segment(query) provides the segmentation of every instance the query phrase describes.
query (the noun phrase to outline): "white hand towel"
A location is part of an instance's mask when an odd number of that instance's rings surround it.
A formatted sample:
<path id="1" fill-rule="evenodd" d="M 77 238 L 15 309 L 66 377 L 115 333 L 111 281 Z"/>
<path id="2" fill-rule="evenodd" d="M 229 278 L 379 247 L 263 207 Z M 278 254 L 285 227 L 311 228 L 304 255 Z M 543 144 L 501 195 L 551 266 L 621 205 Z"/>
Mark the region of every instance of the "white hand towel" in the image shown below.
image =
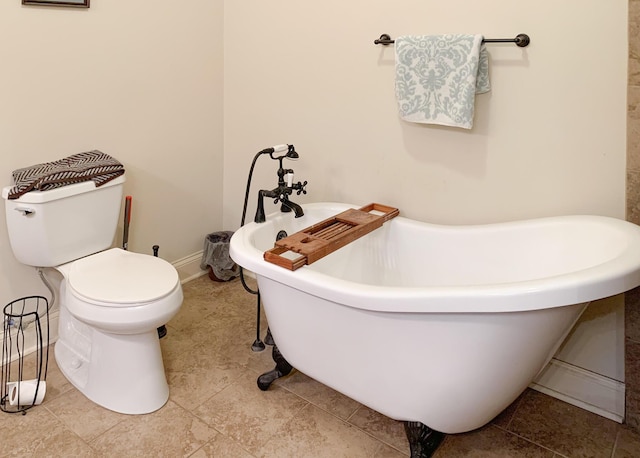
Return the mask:
<path id="1" fill-rule="evenodd" d="M 488 65 L 488 57 L 481 35 L 435 35 L 433 36 L 407 36 L 399 37 L 395 40 L 396 62 L 396 94 L 401 118 L 410 122 L 436 124 L 471 129 L 473 125 L 475 94 L 488 92 L 490 88 Z"/>

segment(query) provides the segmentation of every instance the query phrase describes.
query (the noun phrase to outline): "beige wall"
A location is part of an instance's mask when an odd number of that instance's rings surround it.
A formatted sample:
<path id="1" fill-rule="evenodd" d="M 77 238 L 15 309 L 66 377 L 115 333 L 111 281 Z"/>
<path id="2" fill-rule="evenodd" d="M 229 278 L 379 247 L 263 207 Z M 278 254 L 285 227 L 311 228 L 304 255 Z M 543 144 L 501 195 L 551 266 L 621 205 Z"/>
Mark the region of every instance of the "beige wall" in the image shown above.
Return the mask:
<path id="1" fill-rule="evenodd" d="M 376 201 L 396 206 L 408 217 L 442 223 L 479 223 L 569 213 L 593 213 L 624 218 L 627 4 L 594 0 L 542 1 L 526 4 L 505 0 L 489 0 L 481 2 L 424 0 L 348 2 L 332 0 L 311 4 L 290 0 L 229 2 L 225 6 L 225 227 L 238 226 L 247 171 L 254 152 L 272 144 L 294 142 L 302 158 L 294 165 L 298 179 L 309 180 L 308 195 L 299 201 L 337 200 L 360 204 Z M 510 44 L 490 44 L 492 92 L 477 97 L 476 122 L 473 131 L 405 123 L 398 118 L 394 90 L 394 49 L 372 44 L 382 32 L 393 35 L 476 31 L 490 37 L 512 37 L 521 32 L 530 34 L 533 43 L 525 50 Z M 261 158 L 254 189 L 275 186 L 275 163 Z"/>
<path id="2" fill-rule="evenodd" d="M 197 0 L 181 2 L 166 0 L 123 0 L 93 1 L 90 9 L 80 9 L 22 6 L 20 0 L 0 1 L 0 153 L 0 183 L 10 185 L 11 171 L 17 168 L 58 159 L 77 152 L 99 149 L 121 160 L 126 166 L 128 181 L 124 192 L 133 196 L 133 212 L 129 246 L 135 251 L 151 253 L 153 244 L 160 244 L 160 255 L 172 262 L 201 250 L 205 233 L 221 229 L 222 155 L 223 0 Z M 19 265 L 11 255 L 3 217 L 0 226 L 0 303 L 4 304 L 14 298 L 44 291 L 32 269 Z M 120 244 L 122 231 L 120 227 L 117 240 Z"/>

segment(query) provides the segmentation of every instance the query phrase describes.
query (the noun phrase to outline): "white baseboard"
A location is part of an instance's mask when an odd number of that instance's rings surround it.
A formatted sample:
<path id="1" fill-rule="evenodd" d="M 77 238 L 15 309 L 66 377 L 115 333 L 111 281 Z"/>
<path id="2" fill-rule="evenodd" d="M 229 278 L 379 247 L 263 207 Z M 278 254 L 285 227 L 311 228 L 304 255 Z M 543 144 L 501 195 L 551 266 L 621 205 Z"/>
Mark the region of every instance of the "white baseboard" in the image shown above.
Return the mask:
<path id="1" fill-rule="evenodd" d="M 530 386 L 531 388 L 591 412 L 620 423 L 624 422 L 625 408 L 625 387 L 623 383 L 553 358 L 536 380 Z"/>
<path id="2" fill-rule="evenodd" d="M 178 260 L 172 263 L 178 272 L 181 283 L 185 283 L 208 273 L 207 271 L 199 269 L 203 254 L 203 250 Z"/>

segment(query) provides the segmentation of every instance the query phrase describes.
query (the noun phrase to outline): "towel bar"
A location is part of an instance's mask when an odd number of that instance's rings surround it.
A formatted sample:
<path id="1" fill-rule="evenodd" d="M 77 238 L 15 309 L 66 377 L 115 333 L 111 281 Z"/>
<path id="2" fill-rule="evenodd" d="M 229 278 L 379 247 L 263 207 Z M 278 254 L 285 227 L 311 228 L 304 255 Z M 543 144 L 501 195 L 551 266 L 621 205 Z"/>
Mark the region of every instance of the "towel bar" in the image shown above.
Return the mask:
<path id="1" fill-rule="evenodd" d="M 486 38 L 482 41 L 485 43 L 498 43 L 496 42 L 515 43 L 519 47 L 527 47 L 530 43 L 530 37 L 525 34 L 519 34 L 514 38 L 506 38 L 490 39 Z M 382 34 L 379 39 L 374 40 L 374 44 L 390 45 L 396 42 L 387 34 Z"/>

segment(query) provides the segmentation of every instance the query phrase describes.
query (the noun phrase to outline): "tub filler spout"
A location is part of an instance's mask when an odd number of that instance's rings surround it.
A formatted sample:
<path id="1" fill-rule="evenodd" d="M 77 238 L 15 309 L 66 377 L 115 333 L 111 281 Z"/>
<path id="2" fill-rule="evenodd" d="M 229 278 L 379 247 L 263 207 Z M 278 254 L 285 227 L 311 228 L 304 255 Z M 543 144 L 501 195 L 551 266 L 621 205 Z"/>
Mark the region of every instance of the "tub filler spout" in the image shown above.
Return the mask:
<path id="1" fill-rule="evenodd" d="M 299 182 L 288 186 L 283 181 L 278 187 L 271 190 L 262 190 L 258 191 L 258 199 L 256 212 L 254 220 L 255 223 L 262 223 L 266 221 L 264 206 L 264 199 L 265 197 L 274 199 L 274 203 L 281 202 L 281 212 L 285 213 L 293 211 L 296 218 L 302 217 L 304 212 L 301 206 L 289 200 L 289 195 L 296 189 L 298 194 L 302 193 L 306 194 L 306 190 L 304 188 L 308 182 L 303 183 Z"/>
<path id="2" fill-rule="evenodd" d="M 284 212 L 288 212 L 293 211 L 295 215 L 296 219 L 297 218 L 304 216 L 304 212 L 301 206 L 287 199 L 285 199 L 281 201 L 281 211 Z"/>

